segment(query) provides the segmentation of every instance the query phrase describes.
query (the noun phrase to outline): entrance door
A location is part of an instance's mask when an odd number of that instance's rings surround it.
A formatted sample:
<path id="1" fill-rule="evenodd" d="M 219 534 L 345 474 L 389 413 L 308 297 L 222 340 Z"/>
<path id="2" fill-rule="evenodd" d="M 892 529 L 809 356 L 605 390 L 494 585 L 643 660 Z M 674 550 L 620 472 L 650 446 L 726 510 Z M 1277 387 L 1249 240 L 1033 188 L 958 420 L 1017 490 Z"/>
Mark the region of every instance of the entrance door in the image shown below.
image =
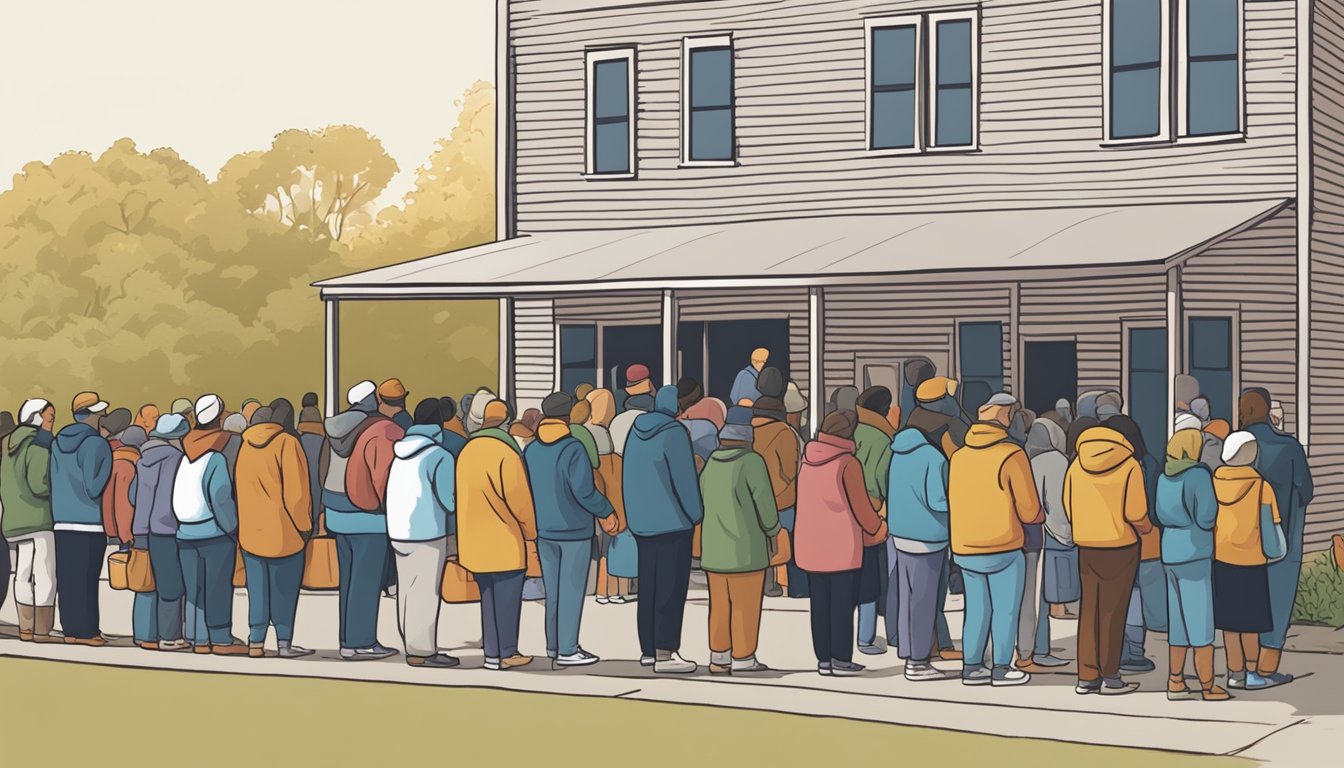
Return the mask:
<path id="1" fill-rule="evenodd" d="M 1029 341 L 1024 341 L 1024 383 L 1023 406 L 1039 415 L 1054 410 L 1057 400 L 1064 399 L 1073 402 L 1078 395 L 1077 341 Z"/>
<path id="2" fill-rule="evenodd" d="M 949 376 L 950 356 L 947 351 L 943 350 L 905 358 L 878 358 L 860 357 L 856 358 L 856 380 L 854 385 L 861 391 L 873 386 L 885 386 L 892 392 L 894 400 L 900 406 L 902 426 L 916 406 L 915 393 L 905 379 L 905 366 L 914 361 L 925 361 L 932 365 L 936 376 Z"/>
<path id="3" fill-rule="evenodd" d="M 784 318 L 767 318 L 720 321 L 709 321 L 706 325 L 708 357 L 707 362 L 708 382 L 705 387 L 707 395 L 729 402 L 733 382 L 738 372 L 749 365 L 752 351 L 763 346 L 770 351 L 768 366 L 780 369 L 787 381 L 790 377 L 789 340 L 789 321 Z"/>
<path id="4" fill-rule="evenodd" d="M 607 325 L 602 328 L 602 361 L 606 387 L 616 392 L 626 386 L 625 371 L 629 365 L 642 364 L 648 367 L 652 381 L 657 386 L 662 384 L 662 342 L 661 325 Z"/>
<path id="5" fill-rule="evenodd" d="M 1126 341 L 1128 345 L 1127 398 L 1128 413 L 1139 426 L 1150 453 L 1161 456 L 1154 448 L 1165 445 L 1167 440 L 1167 335 L 1164 327 L 1130 327 Z"/>

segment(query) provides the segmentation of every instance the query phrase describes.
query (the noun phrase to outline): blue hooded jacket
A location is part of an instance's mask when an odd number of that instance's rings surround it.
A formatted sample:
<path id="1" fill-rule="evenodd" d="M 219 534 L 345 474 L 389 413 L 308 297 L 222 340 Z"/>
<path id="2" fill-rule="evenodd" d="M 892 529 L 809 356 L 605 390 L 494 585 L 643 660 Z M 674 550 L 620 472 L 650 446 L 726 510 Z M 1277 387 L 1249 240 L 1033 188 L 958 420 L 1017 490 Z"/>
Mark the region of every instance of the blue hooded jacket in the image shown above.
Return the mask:
<path id="1" fill-rule="evenodd" d="M 1307 507 L 1314 497 L 1314 486 L 1304 449 L 1293 436 L 1274 429 L 1270 424 L 1262 422 L 1244 427 L 1256 438 L 1259 452 L 1254 466 L 1268 482 L 1275 494 L 1287 544 L 1287 555 L 1282 559 L 1268 565 L 1273 630 L 1259 635 L 1262 646 L 1278 650 L 1284 647 L 1299 584 L 1301 565 L 1303 561 L 1305 517 Z"/>
<path id="2" fill-rule="evenodd" d="M 689 433 L 675 417 L 678 406 L 678 395 L 676 386 L 665 386 L 657 392 L 654 411 L 642 414 L 636 419 L 625 446 L 622 481 L 624 502 L 630 531 L 639 536 L 652 536 L 690 530 L 703 519 L 703 506 Z"/>
<path id="3" fill-rule="evenodd" d="M 894 538 L 921 542 L 932 547 L 946 546 L 950 541 L 948 487 L 949 462 L 942 450 L 932 445 L 921 431 L 906 427 L 893 437 L 891 447 L 893 452 L 888 475 L 887 503 L 890 532 Z"/>
<path id="4" fill-rule="evenodd" d="M 101 496 L 110 478 L 113 460 L 111 447 L 95 428 L 85 423 L 74 423 L 63 428 L 52 442 L 50 475 L 53 522 L 56 529 L 62 528 L 102 532 Z"/>
<path id="5" fill-rule="evenodd" d="M 174 483 L 183 454 L 181 449 L 169 442 L 155 438 L 146 443 L 143 447 L 129 494 L 135 509 L 131 532 L 136 536 L 150 535 L 176 536 L 178 524 L 172 510 Z"/>
<path id="6" fill-rule="evenodd" d="M 612 505 L 596 489 L 593 470 L 583 444 L 571 434 L 568 424 L 555 420 L 546 420 L 539 425 L 536 438 L 523 452 L 532 489 L 539 538 L 555 541 L 581 541 L 594 537 L 594 518 L 603 519 L 614 513 Z"/>
<path id="7" fill-rule="evenodd" d="M 1210 470 L 1202 464 L 1187 469 L 1174 476 L 1163 474 L 1157 481 L 1155 516 L 1161 527 L 1161 554 L 1163 563 L 1173 565 L 1212 559 L 1214 554 L 1214 527 L 1218 511 L 1218 503 Z"/>

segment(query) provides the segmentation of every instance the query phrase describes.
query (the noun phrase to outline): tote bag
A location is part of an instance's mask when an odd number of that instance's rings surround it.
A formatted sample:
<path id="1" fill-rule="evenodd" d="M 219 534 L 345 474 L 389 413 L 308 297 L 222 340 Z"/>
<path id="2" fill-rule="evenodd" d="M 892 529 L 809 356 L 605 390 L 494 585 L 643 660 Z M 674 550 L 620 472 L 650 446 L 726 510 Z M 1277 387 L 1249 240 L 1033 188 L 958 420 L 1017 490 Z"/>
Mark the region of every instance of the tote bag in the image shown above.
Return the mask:
<path id="1" fill-rule="evenodd" d="M 126 569 L 127 573 L 127 583 L 130 590 L 139 593 L 150 593 L 155 591 L 156 587 L 148 550 L 133 548 L 129 551 Z"/>
<path id="2" fill-rule="evenodd" d="M 114 590 L 125 590 L 129 589 L 127 569 L 130 554 L 126 551 L 118 551 L 110 554 L 107 560 L 107 566 L 109 586 Z"/>
<path id="3" fill-rule="evenodd" d="M 638 556 L 637 545 L 633 534 L 627 529 L 613 538 L 607 553 L 608 575 L 624 578 L 638 578 Z"/>

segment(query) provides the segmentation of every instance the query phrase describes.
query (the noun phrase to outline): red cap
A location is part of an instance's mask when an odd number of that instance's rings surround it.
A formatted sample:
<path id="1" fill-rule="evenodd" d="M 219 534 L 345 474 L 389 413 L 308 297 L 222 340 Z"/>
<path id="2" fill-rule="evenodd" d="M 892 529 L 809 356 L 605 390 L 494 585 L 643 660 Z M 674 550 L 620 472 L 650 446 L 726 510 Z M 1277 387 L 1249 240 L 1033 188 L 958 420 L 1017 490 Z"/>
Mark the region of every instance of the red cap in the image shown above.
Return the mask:
<path id="1" fill-rule="evenodd" d="M 650 378 L 650 372 L 647 366 L 640 364 L 635 364 L 627 367 L 625 377 L 627 385 L 629 384 L 648 379 Z"/>

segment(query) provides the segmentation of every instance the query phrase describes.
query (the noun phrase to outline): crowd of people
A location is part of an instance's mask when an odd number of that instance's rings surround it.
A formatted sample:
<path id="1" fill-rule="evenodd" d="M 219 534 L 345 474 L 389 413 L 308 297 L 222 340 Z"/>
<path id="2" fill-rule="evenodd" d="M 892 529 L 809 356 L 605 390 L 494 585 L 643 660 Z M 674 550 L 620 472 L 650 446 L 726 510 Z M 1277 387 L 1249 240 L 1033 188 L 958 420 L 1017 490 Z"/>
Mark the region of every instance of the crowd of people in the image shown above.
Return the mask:
<path id="1" fill-rule="evenodd" d="M 437 647 L 438 620 L 449 581 L 469 583 L 480 606 L 484 668 L 508 671 L 534 662 L 519 650 L 521 603 L 530 597 L 544 600 L 546 656 L 557 667 L 587 666 L 600 659 L 580 644 L 583 605 L 636 602 L 640 663 L 658 673 L 690 673 L 699 665 L 680 654 L 685 606 L 694 568 L 707 582 L 709 672 L 746 675 L 770 669 L 757 655 L 764 596 L 809 600 L 812 643 L 820 675 L 849 676 L 864 672 L 853 655 L 898 652 L 908 681 L 955 679 L 932 662 L 960 659 L 963 685 L 1011 686 L 1030 682 L 1031 673 L 1070 664 L 1051 652 L 1050 617 L 1074 609 L 1078 623 L 1076 693 L 1124 694 L 1138 688 L 1121 675 L 1155 668 L 1144 649 L 1149 632 L 1169 636 L 1168 698 L 1215 700 L 1292 681 L 1279 667 L 1301 566 L 1304 513 L 1313 493 L 1303 449 L 1282 427 L 1282 409 L 1264 389 L 1247 389 L 1238 401 L 1238 431 L 1216 417 L 1191 377 L 1176 377 L 1178 413 L 1164 451 L 1152 452 L 1117 391 L 1090 391 L 1037 416 L 1004 391 L 966 412 L 960 383 L 919 360 L 905 366 L 901 389 L 841 387 L 831 393 L 820 425 L 807 424 L 807 400 L 760 348 L 736 378 L 728 403 L 708 396 L 693 378 L 656 388 L 645 365 L 629 365 L 619 390 L 591 386 L 555 392 L 521 414 L 489 390 L 420 400 L 412 412 L 401 381 L 361 381 L 347 392 L 348 409 L 324 420 L 310 392 L 297 414 L 289 400 L 247 401 L 234 413 L 214 394 L 158 407 L 110 410 L 96 392 L 80 392 L 70 403 L 72 422 L 53 434 L 58 408 L 39 397 L 0 417 L 0 529 L 14 553 L 14 590 L 21 641 L 103 646 L 98 587 L 110 539 L 139 576 L 133 607 L 134 642 L 144 649 L 263 657 L 272 627 L 281 658 L 313 653 L 293 643 L 299 595 L 317 568 L 314 539 L 332 541 L 341 658 L 357 662 L 396 655 L 376 633 L 383 594 L 394 594 L 406 664 L 449 669 L 460 661 Z M 954 647 L 944 612 L 948 592 L 964 593 L 963 648 Z M 249 636 L 235 639 L 231 620 L 236 583 L 247 587 Z M 1216 683 L 1215 636 L 1224 636 L 1226 688 Z M 1190 656 L 1199 688 L 1186 684 Z"/>

